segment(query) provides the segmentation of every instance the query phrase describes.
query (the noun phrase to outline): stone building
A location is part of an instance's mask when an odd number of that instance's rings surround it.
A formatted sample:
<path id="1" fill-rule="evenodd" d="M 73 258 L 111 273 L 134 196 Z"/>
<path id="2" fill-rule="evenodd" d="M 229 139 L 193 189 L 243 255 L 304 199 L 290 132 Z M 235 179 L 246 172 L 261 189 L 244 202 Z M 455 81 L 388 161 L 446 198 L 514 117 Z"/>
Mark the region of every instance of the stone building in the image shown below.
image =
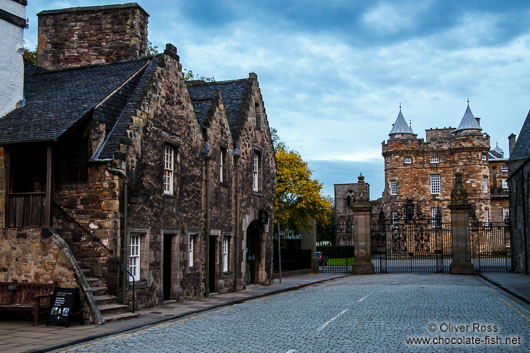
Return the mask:
<path id="1" fill-rule="evenodd" d="M 449 203 L 455 173 L 460 171 L 470 202 L 473 206 L 473 215 L 477 220 L 485 222 L 502 222 L 506 217 L 508 202 L 506 160 L 501 149 L 497 147 L 490 151 L 490 137 L 482 131 L 479 118 L 475 118 L 468 104 L 465 112 L 457 128 L 427 129 L 425 139 L 418 137 L 406 122 L 400 108 L 398 116 L 389 134 L 389 140 L 382 142 L 382 153 L 384 158 L 385 176 L 385 187 L 381 200 L 375 206 L 377 214 L 382 210 L 386 216 L 395 219 L 403 216 L 404 205 L 408 202 L 413 202 L 415 209 L 415 216 L 449 224 L 450 220 Z"/>
<path id="2" fill-rule="evenodd" d="M 511 238 L 512 266 L 514 271 L 528 275 L 530 274 L 530 113 L 529 113 L 520 132 L 516 142 L 510 145 L 511 150 L 508 164 L 509 172 L 510 209 L 511 231 L 512 236 Z M 516 136 L 511 135 L 513 142 Z"/>
<path id="3" fill-rule="evenodd" d="M 354 190 L 356 187 L 356 183 L 349 183 L 347 184 L 334 184 L 335 229 L 336 245 L 342 246 L 345 245 L 353 245 L 353 211 L 351 207 L 354 201 Z"/>
<path id="4" fill-rule="evenodd" d="M 55 270 L 35 276 L 24 272 L 9 250 L 9 239 L 30 231 L 49 229 L 64 240 L 80 266 L 71 270 L 84 274 L 95 295 L 91 311 L 92 318 L 101 312 L 105 321 L 117 318 L 113 313 L 124 307 L 109 303 L 109 294 L 120 297 L 120 301 L 130 306 L 134 281 L 136 307 L 150 307 L 165 300 L 198 297 L 211 293 L 241 290 L 249 283 L 271 284 L 272 278 L 272 244 L 275 183 L 275 161 L 266 113 L 257 78 L 253 73 L 241 80 L 216 82 L 185 82 L 176 48 L 168 43 L 163 54 L 146 57 L 148 13 L 135 3 L 45 11 L 39 13 L 38 67 L 26 71 L 25 82 L 26 105 L 0 119 L 0 229 L 0 279 L 23 281 L 62 280 Z M 27 255 L 38 263 L 39 253 Z M 2 265 L 8 262 L 16 264 L 9 269 Z"/>
<path id="5" fill-rule="evenodd" d="M 16 108 L 17 104 L 22 104 L 23 94 L 23 62 L 22 55 L 24 51 L 24 43 L 23 38 L 24 30 L 27 26 L 25 17 L 27 0 L 5 0 L 0 3 L 0 42 L 0 63 L 0 76 L 3 82 L 0 86 L 0 118 L 12 110 Z"/>

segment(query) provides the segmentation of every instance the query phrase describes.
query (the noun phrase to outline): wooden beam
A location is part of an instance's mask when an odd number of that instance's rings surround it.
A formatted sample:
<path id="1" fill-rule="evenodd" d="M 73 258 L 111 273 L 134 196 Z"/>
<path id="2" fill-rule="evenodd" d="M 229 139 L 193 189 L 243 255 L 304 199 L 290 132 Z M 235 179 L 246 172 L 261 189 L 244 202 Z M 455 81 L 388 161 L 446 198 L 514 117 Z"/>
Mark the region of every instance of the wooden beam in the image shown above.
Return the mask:
<path id="1" fill-rule="evenodd" d="M 46 182 L 46 194 L 45 217 L 45 222 L 44 226 L 47 228 L 51 227 L 51 215 L 52 185 L 52 148 L 50 145 L 47 149 L 47 159 Z"/>

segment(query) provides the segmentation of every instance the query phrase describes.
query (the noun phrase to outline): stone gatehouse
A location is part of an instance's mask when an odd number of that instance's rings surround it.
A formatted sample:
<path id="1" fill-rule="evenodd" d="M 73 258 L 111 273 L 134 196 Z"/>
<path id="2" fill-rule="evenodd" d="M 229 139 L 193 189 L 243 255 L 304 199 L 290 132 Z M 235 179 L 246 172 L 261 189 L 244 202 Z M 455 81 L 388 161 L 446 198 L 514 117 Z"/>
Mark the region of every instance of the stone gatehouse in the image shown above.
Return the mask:
<path id="1" fill-rule="evenodd" d="M 176 48 L 169 43 L 162 54 L 146 56 L 148 14 L 137 3 L 44 11 L 39 13 L 38 67 L 25 67 L 25 105 L 0 118 L 0 242 L 3 251 L 13 233 L 52 227 L 67 243 L 93 287 L 96 296 L 114 295 L 130 307 L 134 281 L 137 308 L 152 306 L 166 300 L 199 297 L 210 293 L 243 290 L 248 283 L 270 284 L 272 280 L 272 245 L 276 165 L 266 112 L 257 77 L 253 72 L 245 79 L 217 82 L 185 81 Z M 41 279 L 9 274 L 11 280 L 37 281 Z M 10 271 L 2 263 L 7 257 L 0 256 L 0 271 Z"/>

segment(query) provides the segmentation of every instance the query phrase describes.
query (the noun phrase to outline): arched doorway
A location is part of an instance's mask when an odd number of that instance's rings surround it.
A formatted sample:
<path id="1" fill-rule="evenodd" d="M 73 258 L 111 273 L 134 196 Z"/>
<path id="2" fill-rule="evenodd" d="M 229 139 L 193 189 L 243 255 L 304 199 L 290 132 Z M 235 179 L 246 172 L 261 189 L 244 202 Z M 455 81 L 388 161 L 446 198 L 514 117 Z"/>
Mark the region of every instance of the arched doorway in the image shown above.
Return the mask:
<path id="1" fill-rule="evenodd" d="M 261 253 L 260 244 L 261 224 L 255 219 L 248 227 L 246 232 L 247 236 L 247 250 L 246 273 L 246 284 L 253 284 L 258 283 L 258 276 Z"/>

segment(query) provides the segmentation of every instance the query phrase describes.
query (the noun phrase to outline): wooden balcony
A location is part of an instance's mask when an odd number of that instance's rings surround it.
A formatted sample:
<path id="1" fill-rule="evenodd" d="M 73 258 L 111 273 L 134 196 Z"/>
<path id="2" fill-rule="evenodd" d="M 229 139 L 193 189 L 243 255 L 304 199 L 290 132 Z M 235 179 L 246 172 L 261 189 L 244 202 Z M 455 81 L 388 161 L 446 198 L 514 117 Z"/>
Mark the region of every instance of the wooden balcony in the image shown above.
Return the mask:
<path id="1" fill-rule="evenodd" d="M 8 209 L 7 226 L 11 228 L 18 228 L 31 226 L 40 227 L 46 226 L 46 216 L 47 212 L 46 201 L 46 192 L 23 192 L 19 193 L 10 193 L 8 197 Z"/>

